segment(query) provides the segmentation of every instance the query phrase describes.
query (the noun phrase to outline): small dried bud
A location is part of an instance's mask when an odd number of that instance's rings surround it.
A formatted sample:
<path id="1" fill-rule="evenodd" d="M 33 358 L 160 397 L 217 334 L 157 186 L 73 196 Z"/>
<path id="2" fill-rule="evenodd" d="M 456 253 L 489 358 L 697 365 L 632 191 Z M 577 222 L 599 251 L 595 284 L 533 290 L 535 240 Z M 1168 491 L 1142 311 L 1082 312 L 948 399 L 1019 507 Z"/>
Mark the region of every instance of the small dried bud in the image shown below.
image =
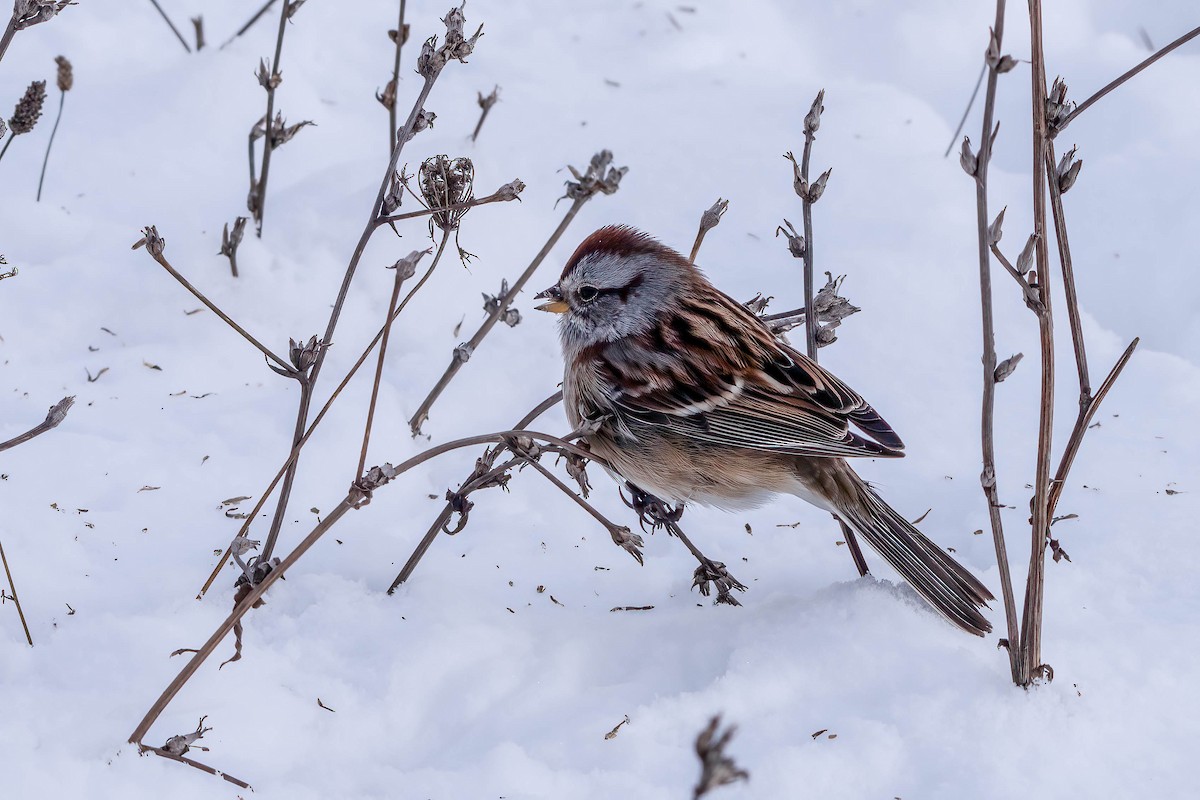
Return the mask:
<path id="1" fill-rule="evenodd" d="M 994 370 L 994 382 L 998 383 L 1003 381 L 1012 374 L 1023 357 L 1023 353 L 1018 353 L 999 363 Z"/>
<path id="2" fill-rule="evenodd" d="M 519 194 L 525 190 L 526 186 L 519 178 L 501 186 L 495 193 L 499 200 L 505 202 L 515 200 L 520 201 Z"/>
<path id="3" fill-rule="evenodd" d="M 787 159 L 790 160 L 793 166 L 793 185 L 795 193 L 802 199 L 806 199 L 808 195 L 808 185 L 807 180 L 803 177 L 801 165 L 790 150 L 783 156 Z"/>
<path id="4" fill-rule="evenodd" d="M 1072 113 L 1075 104 L 1067 100 L 1068 87 L 1060 77 L 1053 82 L 1051 90 L 1046 100 L 1046 121 L 1048 126 L 1053 129 L 1060 127 Z"/>
<path id="5" fill-rule="evenodd" d="M 821 174 L 816 181 L 810 185 L 808 193 L 808 199 L 810 203 L 816 203 L 823 194 L 827 183 L 831 174 L 832 167 Z"/>
<path id="6" fill-rule="evenodd" d="M 243 237 L 248 218 L 243 216 L 236 217 L 232 233 L 230 231 L 228 223 L 225 224 L 222 236 L 222 243 L 218 255 L 229 257 L 235 255 L 238 247 Z"/>
<path id="7" fill-rule="evenodd" d="M 783 224 L 787 227 L 778 226 L 776 230 L 776 239 L 781 233 L 787 238 L 789 252 L 796 258 L 803 258 L 806 250 L 806 242 L 803 236 L 797 232 L 791 222 L 785 219 Z"/>
<path id="8" fill-rule="evenodd" d="M 381 214 L 385 216 L 392 213 L 401 206 L 403 197 L 404 190 L 410 177 L 401 171 L 395 171 L 390 178 L 388 188 L 383 200 L 381 207 Z"/>
<path id="9" fill-rule="evenodd" d="M 41 115 L 46 95 L 45 88 L 45 81 L 34 81 L 29 86 L 20 100 L 16 104 L 13 116 L 8 120 L 13 136 L 24 134 L 29 132 L 33 129 Z"/>
<path id="10" fill-rule="evenodd" d="M 978 165 L 977 158 L 971 149 L 969 137 L 964 137 L 960 157 L 960 163 L 965 172 L 969 175 L 974 177 L 977 173 Z"/>
<path id="11" fill-rule="evenodd" d="M 486 96 L 481 93 L 483 92 L 478 92 L 478 104 L 485 113 L 487 111 L 498 102 L 498 91 L 499 87 L 495 86 L 490 94 Z"/>
<path id="12" fill-rule="evenodd" d="M 564 196 L 573 200 L 591 197 L 598 192 L 610 195 L 617 191 L 621 180 L 628 171 L 628 167 L 612 167 L 613 154 L 608 150 L 602 150 L 593 156 L 585 173 L 581 174 L 577 169 L 569 165 L 567 167 L 576 181 L 566 181 L 566 191 Z"/>
<path id="13" fill-rule="evenodd" d="M 486 315 L 491 316 L 499 315 L 500 320 L 510 327 L 514 327 L 520 323 L 522 318 L 519 312 L 516 308 L 509 306 L 500 314 L 500 309 L 509 294 L 509 284 L 505 278 L 501 284 L 499 295 L 490 295 L 483 292 L 483 308 Z"/>
<path id="14" fill-rule="evenodd" d="M 436 37 L 430 37 L 423 45 L 417 61 L 417 72 L 428 80 L 437 75 L 450 60 L 457 60 L 465 64 L 465 58 L 473 52 L 474 47 L 482 33 L 482 24 L 471 38 L 466 38 L 464 33 L 465 17 L 461 6 L 451 9 L 442 21 L 447 27 L 444 44 L 439 48 Z"/>
<path id="15" fill-rule="evenodd" d="M 764 296 L 759 292 L 755 297 L 743 304 L 746 308 L 756 315 L 761 316 L 765 313 L 766 309 L 774 296 Z"/>
<path id="16" fill-rule="evenodd" d="M 270 70 L 268 64 L 265 60 L 260 58 L 260 64 L 255 74 L 258 81 L 263 88 L 268 90 L 272 90 L 278 87 L 282 81 L 282 76 L 280 72 Z"/>
<path id="17" fill-rule="evenodd" d="M 824 89 L 821 89 L 814 100 L 809 111 L 804 119 L 804 129 L 806 136 L 811 136 L 819 129 L 821 117 L 823 110 Z"/>
<path id="18" fill-rule="evenodd" d="M 432 249 L 426 249 L 418 251 L 414 250 L 404 257 L 388 268 L 397 270 L 397 275 L 400 280 L 406 280 L 415 275 L 418 262 L 426 255 L 430 253 Z"/>
<path id="19" fill-rule="evenodd" d="M 999 51 L 999 45 L 994 30 L 990 29 L 990 38 L 988 47 L 985 53 L 985 60 L 988 66 L 1000 74 L 1010 71 L 1016 66 L 1017 61 L 1009 55 L 1001 55 Z"/>
<path id="20" fill-rule="evenodd" d="M 73 70 L 71 62 L 62 55 L 55 57 L 57 68 L 57 86 L 61 92 L 66 92 L 72 89 L 73 85 Z"/>
<path id="21" fill-rule="evenodd" d="M 1075 161 L 1076 147 L 1072 147 L 1068 152 L 1064 153 L 1057 167 L 1057 179 L 1060 193 L 1066 193 L 1075 183 L 1083 164 L 1082 160 Z"/>
<path id="22" fill-rule="evenodd" d="M 301 372 L 307 372 L 316 360 L 318 353 L 324 346 L 324 342 L 319 342 L 314 334 L 307 342 L 299 342 L 289 337 L 289 358 L 294 367 Z"/>
<path id="23" fill-rule="evenodd" d="M 399 43 L 400 45 L 406 44 L 410 36 L 411 27 L 408 23 L 404 23 L 402 30 L 401 39 Z M 390 39 L 393 43 L 397 43 L 398 31 L 394 29 L 391 29 L 387 32 Z"/>
<path id="24" fill-rule="evenodd" d="M 463 363 L 465 364 L 470 358 L 473 353 L 473 347 L 468 343 L 461 343 L 454 349 L 452 357 L 456 362 Z"/>
<path id="25" fill-rule="evenodd" d="M 1038 238 L 1036 234 L 1031 234 L 1018 257 L 1016 264 L 1016 269 L 1020 275 L 1026 275 L 1032 266 L 1035 246 Z"/>
<path id="26" fill-rule="evenodd" d="M 292 19 L 294 15 L 307 0 L 286 0 L 287 4 L 285 13 L 288 20 Z"/>
<path id="27" fill-rule="evenodd" d="M 411 130 L 404 128 L 400 128 L 397 132 L 397 138 L 404 137 L 403 141 L 407 142 L 411 140 L 420 132 L 428 128 L 432 128 L 436 119 L 436 113 L 428 111 L 422 108 L 417 114 L 413 122 Z"/>
<path id="28" fill-rule="evenodd" d="M 11 24 L 16 31 L 20 31 L 37 24 L 47 21 L 55 16 L 70 4 L 71 0 L 15 0 Z"/>
<path id="29" fill-rule="evenodd" d="M 702 232 L 706 232 L 717 226 L 728 207 L 730 201 L 718 198 L 714 205 L 702 213 L 699 227 Z"/>
<path id="30" fill-rule="evenodd" d="M 155 258 L 159 257 L 163 254 L 165 247 L 165 239 L 159 236 L 156 227 L 152 225 L 143 229 L 143 238 L 139 240 L 133 245 L 131 249 L 138 249 L 144 245 L 150 254 Z"/>
<path id="31" fill-rule="evenodd" d="M 423 161 L 418 173 L 418 182 L 421 193 L 428 207 L 432 209 L 441 209 L 430 216 L 430 231 L 434 225 L 444 231 L 456 230 L 462 218 L 470 208 L 463 205 L 473 200 L 473 162 L 468 158 L 451 159 L 443 154 Z"/>
<path id="32" fill-rule="evenodd" d="M 313 121 L 306 120 L 291 126 L 287 126 L 281 114 L 277 112 L 276 117 L 271 129 L 270 146 L 272 150 L 276 149 L 291 140 L 300 130 L 306 126 L 315 125 Z"/>
<path id="33" fill-rule="evenodd" d="M 1001 241 L 1002 235 L 1002 227 L 1004 218 L 1006 211 L 1006 207 L 1004 207 L 989 227 L 987 233 L 987 241 L 989 246 L 996 245 Z"/>
<path id="34" fill-rule="evenodd" d="M 395 107 L 396 91 L 396 82 L 394 79 L 389 81 L 382 93 L 376 92 L 376 99 L 386 108 L 390 110 Z"/>

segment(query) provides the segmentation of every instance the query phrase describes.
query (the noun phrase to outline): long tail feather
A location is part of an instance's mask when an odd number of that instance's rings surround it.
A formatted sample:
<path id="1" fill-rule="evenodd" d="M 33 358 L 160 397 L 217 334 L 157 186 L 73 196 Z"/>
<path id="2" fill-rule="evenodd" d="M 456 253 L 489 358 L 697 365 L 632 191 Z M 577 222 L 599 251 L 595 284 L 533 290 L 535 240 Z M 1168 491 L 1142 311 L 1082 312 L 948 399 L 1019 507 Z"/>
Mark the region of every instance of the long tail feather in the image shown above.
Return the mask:
<path id="1" fill-rule="evenodd" d="M 851 490 L 838 506 L 838 515 L 865 540 L 919 593 L 950 621 L 965 631 L 981 636 L 991 631 L 992 627 L 981 611 L 993 597 L 989 590 L 964 567 L 919 531 L 877 495 L 865 482 L 846 467 L 846 472 L 853 477 Z"/>

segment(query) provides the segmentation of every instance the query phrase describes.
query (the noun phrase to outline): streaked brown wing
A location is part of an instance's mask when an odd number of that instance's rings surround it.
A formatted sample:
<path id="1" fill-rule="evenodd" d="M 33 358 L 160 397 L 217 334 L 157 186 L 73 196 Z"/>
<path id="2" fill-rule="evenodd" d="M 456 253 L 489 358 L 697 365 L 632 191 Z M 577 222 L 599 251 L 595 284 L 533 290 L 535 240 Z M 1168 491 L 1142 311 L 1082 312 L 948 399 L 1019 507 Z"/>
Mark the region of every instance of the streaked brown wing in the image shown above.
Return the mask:
<path id="1" fill-rule="evenodd" d="M 640 422 L 665 427 L 687 437 L 716 444 L 809 456 L 842 457 L 867 456 L 902 456 L 903 442 L 877 412 L 848 386 L 802 354 L 778 341 L 755 315 L 705 282 L 671 319 L 669 324 L 642 336 L 627 337 L 605 346 L 597 356 L 601 368 L 616 390 L 616 405 Z"/>

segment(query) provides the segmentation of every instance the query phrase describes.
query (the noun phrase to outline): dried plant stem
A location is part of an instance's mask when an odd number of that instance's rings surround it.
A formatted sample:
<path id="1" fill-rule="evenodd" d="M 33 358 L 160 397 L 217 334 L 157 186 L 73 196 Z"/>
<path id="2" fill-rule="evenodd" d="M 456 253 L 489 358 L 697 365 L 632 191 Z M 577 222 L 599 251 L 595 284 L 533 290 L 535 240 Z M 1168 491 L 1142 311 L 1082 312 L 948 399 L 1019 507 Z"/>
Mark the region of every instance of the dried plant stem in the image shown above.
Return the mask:
<path id="1" fill-rule="evenodd" d="M 1 543 L 0 544 L 0 561 L 2 561 L 13 602 L 16 607 L 28 644 L 33 647 L 32 639 L 26 619 L 22 609 L 9 566 L 8 562 Z"/>
<path id="2" fill-rule="evenodd" d="M 16 134 L 10 132 L 10 134 L 2 149 L 0 147 L 0 160 L 2 160 L 4 156 L 12 142 L 16 138 Z"/>
<path id="3" fill-rule="evenodd" d="M 1129 80 L 1167 54 L 1200 35 L 1200 27 L 1197 27 L 1162 48 L 1099 90 L 1080 104 L 1057 125 L 1055 130 L 1050 133 L 1051 139 L 1063 130 L 1078 116 L 1102 98 Z"/>
<path id="4" fill-rule="evenodd" d="M 301 450 L 316 430 L 340 395 L 383 337 L 387 326 L 391 325 L 404 310 L 407 304 L 428 279 L 438 264 L 436 257 L 418 283 L 404 298 L 383 328 L 379 330 L 347 373 L 300 438 L 295 443 L 287 459 L 278 471 L 263 493 L 235 538 L 246 536 L 253 521 L 257 516 L 278 484 L 295 464 Z M 207 592 L 231 556 L 228 546 L 214 569 L 198 593 L 196 599 L 201 599 Z"/>
<path id="5" fill-rule="evenodd" d="M 1046 231 L 1046 174 L 1045 155 L 1048 138 L 1046 118 L 1046 93 L 1041 0 L 1029 0 L 1031 48 L 1033 147 L 1033 229 L 1040 298 L 1044 308 L 1038 315 L 1041 367 L 1039 426 L 1035 470 L 1031 550 L 1021 628 L 1021 642 L 1018 681 L 1020 685 L 1029 685 L 1042 671 L 1041 648 L 1046 544 L 1049 528 L 1050 465 L 1053 427 L 1054 363 L 1053 321 Z"/>
<path id="6" fill-rule="evenodd" d="M 295 477 L 301 440 L 305 440 L 308 415 L 310 409 L 313 392 L 312 380 L 307 376 L 300 379 L 300 394 L 292 442 L 292 451 L 297 453 L 296 458 L 289 457 L 290 466 L 285 470 L 275 513 L 272 518 L 260 560 L 264 564 L 269 562 L 282 527 Z"/>
<path id="7" fill-rule="evenodd" d="M 497 202 L 504 202 L 514 199 L 511 194 L 501 191 L 497 191 L 491 195 L 445 206 L 425 208 L 405 213 L 379 217 L 376 221 L 376 226 L 380 226 L 410 219 L 444 213 L 450 211 L 473 208 L 482 205 Z"/>
<path id="8" fill-rule="evenodd" d="M 819 322 L 814 311 L 814 274 L 812 224 L 812 201 L 806 196 L 801 198 L 805 242 L 804 257 L 804 297 L 806 353 L 815 363 L 818 359 L 817 330 Z M 809 170 L 811 149 L 815 134 L 805 126 L 805 141 L 802 153 L 801 175 L 807 187 L 809 184 Z"/>
<path id="9" fill-rule="evenodd" d="M 40 202 L 49 156 L 62 115 L 65 102 L 65 91 L 60 91 L 60 104 L 47 146 L 40 175 L 36 200 Z"/>
<path id="10" fill-rule="evenodd" d="M 276 581 L 282 577 L 320 538 L 350 510 L 365 505 L 370 499 L 370 491 L 355 485 L 349 492 L 275 568 L 253 587 L 186 664 L 153 704 L 130 736 L 129 741 L 140 746 L 150 728 L 181 689 L 233 628 Z M 464 438 L 432 447 L 387 470 L 386 475 L 377 485 L 383 485 L 404 473 L 440 455 L 459 449 L 485 444 L 503 443 L 511 437 L 519 434 L 581 457 L 590 458 L 591 453 L 557 436 L 526 430 L 507 430 Z"/>
<path id="11" fill-rule="evenodd" d="M 1070 248 L 1059 180 L 1056 171 L 1056 159 L 1053 141 L 1047 139 L 1045 153 L 1046 180 L 1051 200 L 1051 210 L 1064 285 L 1064 292 L 1079 381 L 1079 401 L 1081 414 L 1092 398 L 1086 353 Z"/>
<path id="12" fill-rule="evenodd" d="M 344 303 L 361 257 L 373 233 L 379 226 L 380 212 L 387 189 L 394 173 L 404 146 L 420 112 L 440 72 L 435 72 L 425 80 L 395 147 L 373 204 L 370 215 L 348 264 L 324 334 L 321 341 L 327 343 L 332 342 Z M 329 349 L 323 346 L 318 351 L 308 378 L 310 385 L 315 386 Z M 283 518 L 290 498 L 290 482 L 285 474 L 286 491 L 282 489 L 277 514 Z M 303 444 L 297 444 L 286 468 L 288 474 L 293 476 L 298 466 L 299 447 Z M 271 558 L 275 542 L 269 538 L 259 558 L 265 563 Z M 302 437 L 301 442 L 308 438 Z"/>
<path id="13" fill-rule="evenodd" d="M 387 591 L 389 595 L 393 594 L 399 585 L 407 581 L 434 540 L 443 529 L 454 513 L 453 505 L 448 501 L 445 506 L 416 547 Z M 543 414 L 562 400 L 562 392 L 558 391 L 540 403 L 528 413 L 513 427 L 518 430 L 522 430 Z M 460 489 L 460 493 L 467 488 L 465 481 Z"/>
<path id="14" fill-rule="evenodd" d="M 192 294 L 227 324 L 267 357 L 288 372 L 293 372 L 294 368 L 289 362 L 277 355 L 255 338 L 219 308 L 197 289 L 172 266 L 163 254 L 151 252 L 151 257 Z M 140 243 L 133 246 L 139 247 Z"/>
<path id="15" fill-rule="evenodd" d="M 186 52 L 191 53 L 191 48 L 183 36 L 156 0 L 151 0 L 152 4 L 164 20 L 184 48 Z M 3 50 L 0 50 L 1 55 Z"/>
<path id="16" fill-rule="evenodd" d="M 0 443 L 0 452 L 24 443 L 58 426 L 65 418 L 75 399 L 73 395 L 64 398 L 50 408 L 45 419 L 28 431 L 9 440 Z"/>
<path id="17" fill-rule="evenodd" d="M 397 92 L 399 88 L 401 57 L 402 49 L 404 42 L 404 26 L 406 7 L 406 0 L 399 0 L 399 14 L 396 32 L 394 63 L 392 84 Z M 389 124 L 389 153 L 395 148 L 397 132 L 397 118 L 395 98 L 393 96 L 391 105 L 388 109 Z"/>
<path id="18" fill-rule="evenodd" d="M 18 17 L 14 7 L 14 11 L 7 26 L 2 34 L 0 34 L 0 60 L 2 60 L 15 34 Z"/>
<path id="19" fill-rule="evenodd" d="M 464 351 L 473 353 L 500 319 L 561 237 L 582 207 L 593 195 L 586 194 L 576 198 L 550 237 L 525 270 L 518 278 L 506 294 L 498 298 L 499 302 L 465 346 L 456 349 L 456 354 L 441 377 L 414 414 L 409 423 L 414 436 L 419 434 L 432 406 L 466 362 L 457 354 Z"/>
<path id="20" fill-rule="evenodd" d="M 286 30 L 290 0 L 283 0 L 274 54 L 270 67 L 271 74 L 267 81 L 267 101 L 261 170 L 257 181 L 251 188 L 256 193 L 255 206 L 252 210 L 255 219 L 257 236 L 261 239 L 265 210 L 265 205 L 272 147 L 272 134 L 275 93 L 277 81 L 272 77 L 280 74 L 280 63 L 284 34 Z M 253 141 L 250 147 L 253 151 Z"/>
<path id="21" fill-rule="evenodd" d="M 245 789 L 252 789 L 249 783 L 190 758 L 172 753 L 162 748 L 146 745 L 139 743 L 139 751 L 144 752 L 151 752 L 162 757 L 182 763 L 207 773 L 223 779 L 228 782 Z"/>
<path id="22" fill-rule="evenodd" d="M 392 325 L 397 315 L 397 306 L 400 290 L 405 278 L 401 270 L 397 268 L 391 297 L 382 336 L 380 340 L 378 358 L 364 430 L 360 457 L 355 474 L 356 479 L 362 475 L 366 467 L 367 454 L 385 361 L 388 342 Z M 432 272 L 442 257 L 449 239 L 449 231 L 443 231 L 441 241 L 432 263 L 422 279 L 414 289 L 413 294 L 417 291 Z"/>
<path id="23" fill-rule="evenodd" d="M 218 48 L 222 50 L 237 38 L 245 34 L 270 8 L 277 0 L 267 0 L 267 2 L 232 36 Z"/>
<path id="24" fill-rule="evenodd" d="M 988 173 L 993 145 L 993 126 L 998 70 L 984 62 L 988 73 L 985 95 L 980 148 L 975 176 L 976 192 L 978 251 L 982 328 L 982 372 L 983 384 L 981 426 L 982 471 L 981 484 L 988 508 L 988 514 L 1000 577 L 1009 645 L 1008 652 L 1013 681 L 1019 683 L 1018 647 L 1019 633 L 1014 593 L 1003 528 L 997 487 L 994 425 L 996 384 L 995 371 L 997 365 L 989 247 Z M 997 0 L 993 33 L 997 49 L 1002 45 L 1005 7 L 1005 0 Z M 1025 285 L 1019 274 L 1009 266 L 1021 284 Z"/>

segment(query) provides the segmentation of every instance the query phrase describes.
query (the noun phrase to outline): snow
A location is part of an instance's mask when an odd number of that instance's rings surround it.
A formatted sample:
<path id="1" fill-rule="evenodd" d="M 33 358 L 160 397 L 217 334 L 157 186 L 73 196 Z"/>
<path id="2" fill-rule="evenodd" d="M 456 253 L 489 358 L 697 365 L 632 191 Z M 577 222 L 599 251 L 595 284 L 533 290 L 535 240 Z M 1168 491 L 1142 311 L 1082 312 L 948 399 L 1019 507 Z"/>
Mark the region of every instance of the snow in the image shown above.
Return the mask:
<path id="1" fill-rule="evenodd" d="M 692 508 L 682 524 L 701 548 L 749 586 L 741 608 L 716 607 L 689 588 L 694 561 L 664 533 L 647 537 L 644 568 L 613 546 L 601 527 L 528 470 L 505 493 L 481 492 L 464 532 L 437 540 L 411 580 L 392 597 L 383 592 L 477 454 L 458 450 L 405 475 L 325 536 L 246 619 L 245 658 L 218 670 L 233 644 L 225 641 L 151 728 L 149 744 L 211 724 L 194 757 L 253 783 L 255 796 L 271 798 L 671 798 L 688 796 L 699 772 L 692 743 L 713 713 L 739 726 L 729 752 L 752 776 L 713 797 L 959 798 L 1188 796 L 1200 731 L 1195 521 L 1200 375 L 1200 287 L 1190 233 L 1199 212 L 1195 44 L 1173 54 L 1077 119 L 1058 146 L 1079 145 L 1085 169 L 1066 200 L 1094 385 L 1135 335 L 1143 341 L 1089 433 L 1059 509 L 1080 515 L 1053 528 L 1073 560 L 1047 566 L 1044 654 L 1057 679 L 1025 692 L 1009 684 L 999 603 L 990 614 L 998 632 L 980 641 L 948 627 L 875 558 L 876 577 L 857 579 L 829 517 L 791 497 L 736 515 Z M 61 427 L 0 456 L 0 533 L 36 646 L 27 647 L 12 603 L 0 606 L 0 750 L 6 796 L 232 798 L 246 791 L 160 757 L 139 758 L 127 736 L 183 663 L 171 650 L 200 645 L 230 610 L 231 568 L 202 603 L 193 597 L 238 526 L 217 507 L 223 499 L 260 493 L 288 451 L 297 390 L 216 319 L 133 244 L 144 224 L 158 225 L 172 263 L 271 348 L 320 331 L 385 166 L 385 113 L 372 96 L 389 78 L 395 4 L 315 2 L 299 10 L 285 40 L 278 103 L 288 121 L 315 120 L 273 157 L 264 239 L 245 238 L 236 282 L 218 251 L 221 225 L 245 210 L 245 134 L 264 104 L 252 71 L 273 46 L 275 11 L 229 48 L 186 55 L 149 4 L 84 2 L 17 36 L 0 67 L 0 103 L 14 102 L 31 79 L 53 78 L 53 56 L 66 54 L 76 71 L 40 204 L 32 202 L 51 118 L 14 144 L 0 166 L 0 250 L 21 274 L 0 284 L 0 441 L 27 430 L 67 393 L 78 401 Z M 606 222 L 633 223 L 686 251 L 701 212 L 720 196 L 732 204 L 698 259 L 713 281 L 737 297 L 774 294 L 774 311 L 799 303 L 799 267 L 772 231 L 800 214 L 784 152 L 802 146 L 801 120 L 818 88 L 827 92 L 813 167 L 834 172 L 815 214 L 816 267 L 848 275 L 843 293 L 864 311 L 846 321 L 822 360 L 878 407 L 909 444 L 905 461 L 859 465 L 887 499 L 942 544 L 999 591 L 978 476 L 979 315 L 972 183 L 944 151 L 975 77 L 993 12 L 984 2 L 726 2 L 508 3 L 474 0 L 465 13 L 486 31 L 468 65 L 450 64 L 427 105 L 439 118 L 404 151 L 410 169 L 437 152 L 474 158 L 480 195 L 518 176 L 529 185 L 522 202 L 476 208 L 464 218 L 461 244 L 480 257 L 466 270 L 449 257 L 395 328 L 369 462 L 400 461 L 432 443 L 509 426 L 553 390 L 562 373 L 553 323 L 521 297 L 522 324 L 495 330 L 435 406 L 423 440 L 409 437 L 406 420 L 481 318 L 480 295 L 519 275 L 561 217 L 564 170 L 606 147 L 630 170 L 617 194 L 589 201 L 528 288 L 543 289 L 582 236 Z M 1160 46 L 1194 25 L 1191 4 L 1070 0 L 1046 5 L 1048 72 L 1064 74 L 1077 101 L 1145 56 L 1139 26 Z M 1010 281 L 996 270 L 998 354 L 1027 356 L 998 392 L 999 479 L 1014 573 L 1024 576 L 1038 376 L 1036 326 Z M 343 495 L 357 459 L 369 382 L 357 379 L 306 450 L 280 546 L 285 554 Z M 428 241 L 420 221 L 375 237 L 364 258 L 317 393 L 321 402 L 382 321 L 395 260 Z M 1001 80 L 991 205 L 1008 206 L 1003 247 L 1015 254 L 1029 231 L 1028 64 Z M 162 3 L 179 25 L 201 10 L 215 44 L 243 23 L 244 2 Z M 1057 454 L 1075 417 L 1074 368 L 1066 325 L 1059 331 Z M 408 3 L 414 43 L 440 30 L 446 4 Z M 1024 4 L 1010 3 L 1005 51 L 1028 58 Z M 593 469 L 596 506 L 630 524 L 610 479 Z M 499 84 L 502 95 L 474 146 L 475 94 Z M 400 109 L 416 95 L 415 44 L 406 47 Z M 538 427 L 567 430 L 556 409 Z M 978 108 L 965 131 L 978 143 Z"/>

